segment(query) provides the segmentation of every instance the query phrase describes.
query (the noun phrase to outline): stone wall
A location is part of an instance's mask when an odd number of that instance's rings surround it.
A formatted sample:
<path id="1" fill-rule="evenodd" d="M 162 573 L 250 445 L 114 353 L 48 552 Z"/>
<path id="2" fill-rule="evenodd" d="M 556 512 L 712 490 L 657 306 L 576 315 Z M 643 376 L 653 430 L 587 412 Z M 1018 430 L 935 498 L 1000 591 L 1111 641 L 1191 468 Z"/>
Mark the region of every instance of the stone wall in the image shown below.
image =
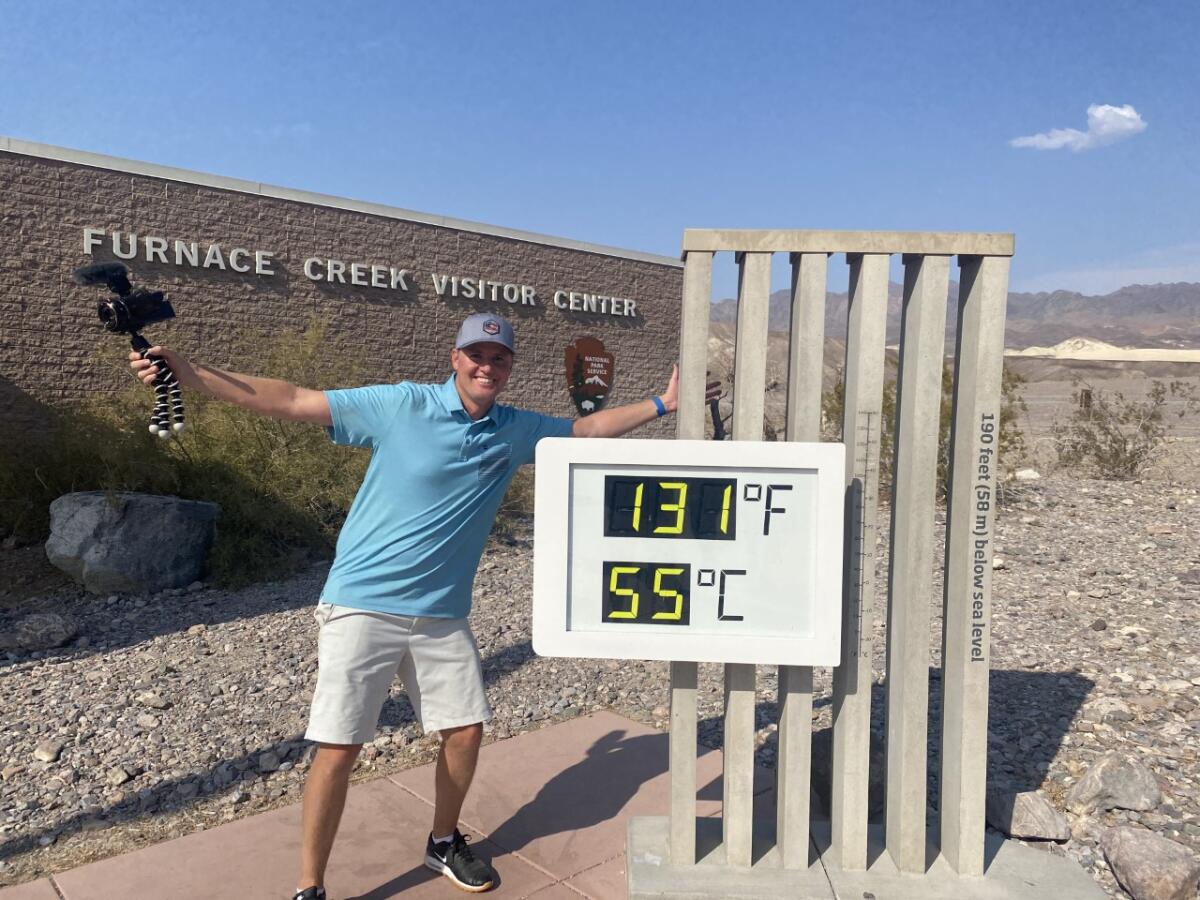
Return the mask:
<path id="1" fill-rule="evenodd" d="M 0 150 L 0 422 L 34 422 L 43 404 L 104 396 L 129 384 L 127 369 L 99 357 L 100 350 L 127 349 L 127 340 L 101 329 L 95 304 L 111 295 L 101 287 L 78 287 L 70 277 L 77 266 L 115 259 L 111 233 L 121 232 L 117 247 L 126 249 L 131 234 L 167 239 L 169 262 L 147 261 L 144 240 L 136 259 L 127 261 L 135 286 L 166 290 L 178 318 L 146 329 L 147 336 L 209 364 L 264 375 L 252 357 L 234 358 L 230 345 L 239 335 L 301 330 L 312 320 L 327 323 L 330 333 L 356 345 L 368 382 L 444 380 L 449 374 L 449 352 L 460 319 L 474 310 L 496 310 L 513 320 L 518 336 L 518 365 L 503 401 L 557 415 L 574 415 L 564 375 L 564 348 L 578 336 L 598 336 L 617 359 L 611 405 L 635 401 L 664 389 L 678 346 L 682 269 L 664 262 L 610 255 L 288 199 Z M 406 270 L 407 290 L 314 281 L 304 273 L 305 260 L 313 257 Z M 536 303 L 442 297 L 435 288 L 434 273 L 533 287 Z M 553 295 L 560 290 L 634 299 L 638 315 L 629 317 L 556 308 Z M 174 241 L 196 242 L 201 260 L 210 244 L 219 244 L 227 268 L 174 264 Z M 273 275 L 255 275 L 253 252 L 268 251 Z M 239 246 L 251 252 L 236 261 L 250 272 L 231 271 L 227 254 Z M 85 253 L 85 228 L 99 231 L 98 244 Z M 661 422 L 640 433 L 667 437 L 670 426 Z"/>

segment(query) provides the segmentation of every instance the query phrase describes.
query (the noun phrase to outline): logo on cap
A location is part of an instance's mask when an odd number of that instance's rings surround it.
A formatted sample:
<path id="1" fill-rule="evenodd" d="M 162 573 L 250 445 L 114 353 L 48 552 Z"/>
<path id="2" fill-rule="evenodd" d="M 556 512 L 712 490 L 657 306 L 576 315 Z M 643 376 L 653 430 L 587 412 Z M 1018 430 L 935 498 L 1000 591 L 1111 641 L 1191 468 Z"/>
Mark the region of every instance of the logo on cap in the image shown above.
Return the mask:
<path id="1" fill-rule="evenodd" d="M 499 323 L 494 320 L 490 319 L 483 323 L 482 330 L 489 335 L 495 335 L 499 333 L 500 329 Z"/>

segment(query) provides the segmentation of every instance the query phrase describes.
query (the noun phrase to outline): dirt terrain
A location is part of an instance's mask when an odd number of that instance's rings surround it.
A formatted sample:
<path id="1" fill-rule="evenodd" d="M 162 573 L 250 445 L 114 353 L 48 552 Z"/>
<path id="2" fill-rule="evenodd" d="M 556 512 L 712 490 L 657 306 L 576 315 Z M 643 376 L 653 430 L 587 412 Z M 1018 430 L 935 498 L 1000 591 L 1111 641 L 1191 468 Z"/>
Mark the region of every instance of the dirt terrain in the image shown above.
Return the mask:
<path id="1" fill-rule="evenodd" d="M 87 596 L 45 563 L 37 546 L 0 550 L 0 635 L 29 612 L 57 612 L 73 620 L 79 631 L 68 647 L 36 652 L 0 653 L 0 884 L 16 883 L 299 800 L 310 747 L 300 738 L 315 674 L 311 609 L 326 569 L 319 565 L 285 582 L 232 591 L 210 586 L 149 596 Z M 988 787 L 1001 791 L 1038 790 L 1061 812 L 1069 789 L 1104 753 L 1115 750 L 1139 759 L 1153 772 L 1165 799 L 1155 810 L 1070 814 L 1071 839 L 1045 848 L 1076 860 L 1113 897 L 1124 897 L 1098 845 L 1101 835 L 1115 825 L 1138 825 L 1200 853 L 1200 528 L 1200 431 L 1192 418 L 1142 480 L 1116 483 L 1053 467 L 1048 427 L 1071 412 L 1070 381 L 1034 381 L 1026 389 L 1025 429 L 1041 478 L 1013 485 L 998 516 Z M 603 707 L 665 729 L 669 706 L 665 663 L 538 658 L 531 650 L 529 605 L 510 602 L 530 592 L 532 549 L 526 534 L 492 544 L 480 569 L 473 615 L 496 719 L 487 728 L 487 740 L 497 740 Z M 419 731 L 403 693 L 394 687 L 381 721 L 380 738 L 367 747 L 356 777 L 367 778 L 429 762 L 436 745 Z M 756 758 L 768 768 L 775 763 L 775 672 L 760 666 Z M 721 671 L 705 665 L 700 688 L 701 742 L 721 745 Z M 936 573 L 931 606 L 931 721 L 936 723 L 939 700 L 940 573 Z M 814 737 L 818 758 L 829 737 L 830 672 L 816 671 Z M 1120 372 L 1102 383 L 1134 395 L 1150 384 L 1141 372 Z M 882 681 L 886 616 L 875 622 L 875 671 Z M 50 762 L 34 756 L 46 743 L 62 745 Z M 881 684 L 873 726 L 883 735 Z M 879 572 L 886 572 L 886 538 L 880 549 Z M 936 802 L 936 777 L 930 777 L 930 802 Z M 887 609 L 882 586 L 875 609 Z"/>

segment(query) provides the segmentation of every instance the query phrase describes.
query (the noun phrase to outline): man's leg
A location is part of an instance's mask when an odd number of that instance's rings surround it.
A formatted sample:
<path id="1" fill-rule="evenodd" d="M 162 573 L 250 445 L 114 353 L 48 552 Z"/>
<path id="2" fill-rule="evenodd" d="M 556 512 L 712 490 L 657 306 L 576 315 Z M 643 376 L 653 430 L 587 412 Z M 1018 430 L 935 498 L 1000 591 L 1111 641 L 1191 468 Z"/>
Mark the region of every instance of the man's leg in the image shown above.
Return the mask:
<path id="1" fill-rule="evenodd" d="M 302 890 L 311 886 L 324 886 L 325 870 L 343 811 L 351 772 L 362 744 L 343 745 L 320 743 L 306 779 L 304 792 L 301 872 L 297 889 Z"/>
<path id="2" fill-rule="evenodd" d="M 452 834 L 457 824 L 463 804 L 474 775 L 484 727 L 480 723 L 440 731 L 442 740 L 436 767 L 435 784 L 435 810 L 433 824 L 433 835 L 439 837 Z"/>

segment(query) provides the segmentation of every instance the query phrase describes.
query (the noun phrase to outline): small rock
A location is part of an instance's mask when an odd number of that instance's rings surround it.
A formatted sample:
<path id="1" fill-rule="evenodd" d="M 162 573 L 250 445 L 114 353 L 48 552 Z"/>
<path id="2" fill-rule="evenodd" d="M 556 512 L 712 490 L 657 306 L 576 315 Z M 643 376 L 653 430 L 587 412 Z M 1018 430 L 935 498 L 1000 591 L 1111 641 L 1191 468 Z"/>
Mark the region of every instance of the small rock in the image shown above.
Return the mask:
<path id="1" fill-rule="evenodd" d="M 1051 806 L 1043 796 L 1032 790 L 1015 794 L 999 793 L 990 794 L 987 799 L 986 812 L 987 823 L 1010 837 L 1035 840 L 1067 841 L 1071 836 L 1070 826 L 1065 817 Z"/>
<path id="2" fill-rule="evenodd" d="M 137 700 L 140 703 L 151 708 L 161 710 L 169 708 L 170 703 L 154 691 L 147 691 L 138 695 Z"/>
<path id="3" fill-rule="evenodd" d="M 137 716 L 136 722 L 139 727 L 146 729 L 153 729 L 159 727 L 160 721 L 157 717 L 147 713 L 144 713 Z"/>
<path id="4" fill-rule="evenodd" d="M 1132 758 L 1116 753 L 1109 753 L 1088 771 L 1072 789 L 1067 798 L 1067 809 L 1076 813 L 1082 813 L 1094 808 L 1103 810 L 1116 809 L 1143 811 L 1154 809 L 1162 800 L 1161 791 L 1153 774 L 1144 766 Z"/>
<path id="5" fill-rule="evenodd" d="M 6 781 L 10 780 L 19 774 L 25 771 L 25 767 L 18 765 L 10 765 L 1 770 L 0 771 L 0 778 Z"/>
<path id="6" fill-rule="evenodd" d="M 185 588 L 188 593 L 194 593 L 202 590 L 206 587 L 202 581 L 197 580 L 192 582 Z"/>
<path id="7" fill-rule="evenodd" d="M 1014 474 L 1015 480 L 1027 482 L 1039 480 L 1041 477 L 1037 471 L 1031 468 L 1018 469 Z"/>
<path id="8" fill-rule="evenodd" d="M 64 746 L 64 742 L 60 740 L 48 740 L 39 744 L 34 751 L 34 756 L 37 760 L 48 763 L 56 761 L 59 757 Z"/>
<path id="9" fill-rule="evenodd" d="M 1108 724 L 1129 722 L 1134 719 L 1133 712 L 1126 703 L 1115 697 L 1102 697 L 1085 708 L 1084 717 L 1088 720 L 1094 722 L 1102 722 Z"/>
<path id="10" fill-rule="evenodd" d="M 132 775 L 124 766 L 117 766 L 109 770 L 105 779 L 108 784 L 114 787 L 122 785 L 131 780 Z"/>
<path id="11" fill-rule="evenodd" d="M 194 624 L 187 629 L 187 634 L 192 635 L 198 635 L 204 633 L 207 629 L 205 624 L 199 623 L 201 624 Z"/>
<path id="12" fill-rule="evenodd" d="M 277 754 L 273 751 L 266 751 L 259 755 L 257 766 L 259 772 L 264 773 L 274 772 L 279 768 L 281 760 Z"/>
<path id="13" fill-rule="evenodd" d="M 992 564 L 992 568 L 995 570 L 1003 569 L 1006 567 L 1006 563 L 1004 559 L 1000 557 L 994 557 Z"/>
<path id="14" fill-rule="evenodd" d="M 1194 897 L 1200 877 L 1200 861 L 1186 847 L 1144 829 L 1125 826 L 1108 829 L 1101 837 L 1100 846 L 1119 883 L 1136 900 L 1190 900 Z"/>
<path id="15" fill-rule="evenodd" d="M 78 630 L 75 623 L 56 613 L 35 613 L 26 616 L 16 622 L 11 632 L 0 634 L 0 649 L 14 649 L 28 651 L 47 650 L 63 646 L 74 638 Z"/>

